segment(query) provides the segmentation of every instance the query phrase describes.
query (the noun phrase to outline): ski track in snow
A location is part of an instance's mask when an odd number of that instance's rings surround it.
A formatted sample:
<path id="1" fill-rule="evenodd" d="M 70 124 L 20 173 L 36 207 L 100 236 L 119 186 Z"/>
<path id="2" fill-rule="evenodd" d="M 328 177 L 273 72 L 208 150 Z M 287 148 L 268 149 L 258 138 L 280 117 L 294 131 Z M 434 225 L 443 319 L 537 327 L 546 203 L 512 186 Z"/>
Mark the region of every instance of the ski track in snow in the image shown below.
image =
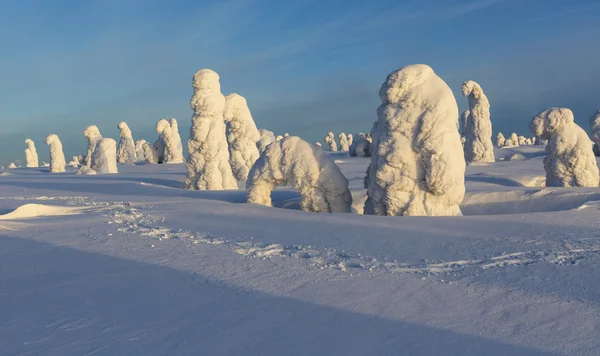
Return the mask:
<path id="1" fill-rule="evenodd" d="M 448 274 L 458 277 L 464 274 L 478 273 L 487 270 L 504 268 L 509 266 L 548 263 L 558 265 L 573 265 L 579 263 L 590 255 L 600 253 L 600 245 L 576 246 L 569 244 L 552 249 L 546 249 L 506 253 L 479 260 L 436 261 L 426 260 L 421 264 L 411 264 L 387 260 L 345 251 L 311 246 L 271 244 L 254 241 L 254 238 L 245 238 L 240 242 L 235 242 L 203 232 L 196 232 L 169 228 L 162 225 L 165 221 L 164 217 L 143 212 L 144 209 L 153 207 L 148 204 L 134 204 L 126 202 L 99 202 L 87 197 L 20 197 L 11 199 L 22 200 L 65 200 L 67 205 L 102 207 L 101 213 L 108 218 L 108 223 L 116 226 L 117 231 L 122 233 L 143 236 L 160 241 L 166 239 L 191 239 L 193 244 L 206 244 L 226 246 L 239 255 L 251 258 L 293 258 L 306 260 L 311 267 L 333 269 L 349 272 L 366 271 L 376 273 L 390 273 L 401 272 L 427 275 Z"/>

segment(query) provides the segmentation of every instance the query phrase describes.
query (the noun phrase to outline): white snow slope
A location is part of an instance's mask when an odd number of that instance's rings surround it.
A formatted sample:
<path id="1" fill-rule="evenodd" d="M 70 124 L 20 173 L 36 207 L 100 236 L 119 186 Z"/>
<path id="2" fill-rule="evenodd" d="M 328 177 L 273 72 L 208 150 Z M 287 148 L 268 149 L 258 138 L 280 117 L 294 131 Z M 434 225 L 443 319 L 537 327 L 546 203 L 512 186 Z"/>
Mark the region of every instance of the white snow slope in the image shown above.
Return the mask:
<path id="1" fill-rule="evenodd" d="M 247 204 L 245 191 L 193 191 L 181 189 L 186 173 L 184 164 L 124 166 L 118 175 L 78 176 L 67 166 L 68 174 L 48 175 L 43 168 L 11 170 L 11 175 L 0 175 L 0 355 L 414 355 L 598 355 L 600 348 L 600 233 L 600 188 L 543 188 L 543 147 L 530 146 L 496 150 L 497 160 L 518 153 L 526 159 L 469 165 L 466 178 L 467 192 L 460 217 L 383 217 L 352 214 L 318 214 L 299 211 L 299 194 L 286 187 L 273 191 L 274 208 Z M 366 193 L 361 184 L 369 159 L 330 153 L 350 181 L 355 207 L 362 207 Z"/>

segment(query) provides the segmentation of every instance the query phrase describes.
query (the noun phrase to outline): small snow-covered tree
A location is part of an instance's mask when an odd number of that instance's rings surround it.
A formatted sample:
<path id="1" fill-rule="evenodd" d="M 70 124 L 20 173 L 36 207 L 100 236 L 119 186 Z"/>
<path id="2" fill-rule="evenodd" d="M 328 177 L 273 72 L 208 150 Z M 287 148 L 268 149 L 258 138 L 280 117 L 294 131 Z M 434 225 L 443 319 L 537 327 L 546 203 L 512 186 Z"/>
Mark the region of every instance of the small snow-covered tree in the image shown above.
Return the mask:
<path id="1" fill-rule="evenodd" d="M 512 145 L 516 146 L 520 145 L 517 143 L 519 143 L 519 139 L 517 134 L 513 132 L 510 137 L 510 139 L 512 143 Z"/>
<path id="2" fill-rule="evenodd" d="M 222 93 L 218 74 L 210 69 L 201 69 L 194 74 L 193 83 L 194 93 L 189 104 L 194 112 L 188 145 L 189 157 L 187 161 L 187 175 L 184 185 L 185 189 L 206 190 L 214 190 L 237 189 L 237 183 L 233 175 L 229 161 L 229 154 L 226 135 L 226 126 L 223 118 L 226 101 Z"/>
<path id="3" fill-rule="evenodd" d="M 463 95 L 468 97 L 470 112 L 467 119 L 466 141 L 464 150 L 465 154 L 465 158 L 467 162 L 495 162 L 492 140 L 492 124 L 490 118 L 490 104 L 480 85 L 472 80 L 465 81 L 462 87 Z"/>
<path id="4" fill-rule="evenodd" d="M 26 163 L 26 167 L 32 168 L 35 167 L 35 168 L 39 167 L 39 161 L 37 151 L 34 143 L 35 142 L 28 138 L 25 141 L 27 148 L 25 149 Z"/>
<path id="5" fill-rule="evenodd" d="M 118 150 L 117 155 L 117 162 L 123 164 L 134 164 L 136 161 L 136 155 L 135 146 L 131 131 L 126 122 L 120 122 L 117 126 L 119 130 L 120 134 L 120 138 Z"/>
<path id="6" fill-rule="evenodd" d="M 354 139 L 352 144 L 349 148 L 349 155 L 355 157 L 371 157 L 372 153 L 372 143 L 370 139 L 366 136 L 359 136 L 355 141 Z"/>
<path id="7" fill-rule="evenodd" d="M 103 138 L 97 126 L 93 125 L 87 127 L 84 131 L 84 135 L 88 141 L 88 147 L 87 154 L 85 160 L 86 161 L 82 163 L 87 166 L 91 166 L 91 158 L 94 151 L 96 147 L 98 142 Z"/>
<path id="8" fill-rule="evenodd" d="M 49 145 L 50 155 L 50 173 L 61 173 L 66 171 L 65 167 L 66 163 L 62 144 L 58 136 L 54 134 L 51 134 L 46 137 L 46 144 Z"/>
<path id="9" fill-rule="evenodd" d="M 523 136 L 518 136 L 518 142 L 519 146 L 527 145 L 526 144 L 526 138 Z"/>
<path id="10" fill-rule="evenodd" d="M 537 140 L 537 136 L 536 138 L 535 136 L 531 138 L 532 145 L 536 145 Z"/>
<path id="11" fill-rule="evenodd" d="M 324 139 L 324 140 L 326 144 L 327 142 L 329 151 L 333 152 L 337 152 L 338 151 L 337 144 L 335 140 L 335 136 L 334 136 L 333 132 L 329 132 L 327 136 Z"/>
<path id="12" fill-rule="evenodd" d="M 279 141 L 283 139 L 284 137 L 282 135 L 278 135 L 276 138 L 276 141 Z"/>
<path id="13" fill-rule="evenodd" d="M 289 133 L 284 133 L 283 135 L 284 139 L 285 137 L 289 137 L 290 136 Z"/>
<path id="14" fill-rule="evenodd" d="M 348 134 L 347 136 L 347 140 L 348 146 L 349 148 L 352 144 L 353 142 L 353 136 L 352 134 Z"/>
<path id="15" fill-rule="evenodd" d="M 596 144 L 600 144 L 600 110 L 597 110 L 591 117 L 590 115 L 589 121 L 592 139 Z"/>
<path id="16" fill-rule="evenodd" d="M 526 145 L 532 145 L 532 142 L 530 138 L 527 138 L 525 142 Z"/>
<path id="17" fill-rule="evenodd" d="M 165 154 L 166 148 L 164 140 L 162 135 L 159 135 L 159 136 L 152 146 L 153 149 L 156 153 L 156 163 L 161 164 L 165 163 Z"/>
<path id="18" fill-rule="evenodd" d="M 347 139 L 347 137 L 345 133 L 340 133 L 338 136 L 340 144 L 340 151 L 349 151 L 349 145 Z"/>
<path id="19" fill-rule="evenodd" d="M 290 136 L 268 146 L 252 168 L 249 174 L 247 183 L 248 197 L 248 202 L 271 206 L 271 192 L 275 187 L 289 184 L 301 194 L 301 210 L 312 212 L 323 212 L 346 213 L 351 212 L 352 197 L 348 187 L 348 181 L 344 176 L 337 165 L 331 160 L 323 150 L 302 140 L 298 137 Z"/>
<path id="20" fill-rule="evenodd" d="M 553 187 L 597 187 L 600 183 L 600 175 L 592 147 L 592 142 L 585 131 L 574 122 L 574 116 L 571 110 L 564 108 L 549 108 L 535 116 L 530 124 L 531 131 L 544 140 L 548 140 L 544 162 L 544 166 L 546 173 L 546 186 Z"/>
<path id="21" fill-rule="evenodd" d="M 256 144 L 260 155 L 266 148 L 269 144 L 276 141 L 276 137 L 273 132 L 265 129 L 260 129 L 259 132 L 259 140 Z"/>
<path id="22" fill-rule="evenodd" d="M 508 138 L 510 139 L 506 139 L 505 142 L 504 148 L 505 147 L 509 147 L 514 145 L 513 141 L 511 140 L 513 139 Z"/>
<path id="23" fill-rule="evenodd" d="M 506 140 L 504 136 L 500 131 L 497 136 L 496 145 L 496 146 L 501 147 L 502 147 L 506 144 L 505 143 Z"/>
<path id="24" fill-rule="evenodd" d="M 8 166 L 7 168 L 10 169 L 15 169 L 19 167 L 13 162 L 11 162 Z"/>
<path id="25" fill-rule="evenodd" d="M 461 132 L 461 136 L 466 138 L 467 127 L 469 123 L 469 120 L 470 110 L 468 109 L 461 114 L 460 119 Z"/>
<path id="26" fill-rule="evenodd" d="M 162 163 L 173 164 L 184 163 L 183 149 L 178 127 L 177 119 L 173 118 L 168 121 L 164 119 L 159 120 L 156 125 L 156 130 L 159 135 L 163 145 L 162 144 L 163 152 L 158 155 L 162 158 Z M 161 145 L 159 142 L 159 148 Z"/>
<path id="27" fill-rule="evenodd" d="M 143 155 L 144 159 L 147 164 L 157 164 L 157 153 L 155 149 L 147 142 L 143 142 L 145 143 L 142 145 Z"/>
<path id="28" fill-rule="evenodd" d="M 371 132 L 373 139 L 373 152 L 365 180 L 368 196 L 365 206 L 365 214 L 394 216 L 437 215 L 461 215 L 459 206 L 465 193 L 464 176 L 466 166 L 456 122 L 459 113 L 456 101 L 451 90 L 443 80 L 427 65 L 418 64 L 408 66 L 391 73 L 381 87 L 379 94 L 383 104 L 377 109 L 378 119 Z"/>
<path id="29" fill-rule="evenodd" d="M 315 145 L 319 146 L 317 147 L 322 147 L 322 144 L 320 142 L 316 142 Z"/>
<path id="30" fill-rule="evenodd" d="M 259 152 L 257 146 L 260 136 L 253 119 L 245 98 L 237 94 L 233 93 L 226 96 L 226 107 L 224 117 L 227 124 L 227 138 L 230 156 L 229 160 L 234 177 L 238 180 L 246 180 L 250 170 L 259 156 Z"/>
<path id="31" fill-rule="evenodd" d="M 79 157 L 77 156 L 73 156 L 71 161 L 67 164 L 70 166 L 75 168 L 79 167 L 80 163 Z"/>
<path id="32" fill-rule="evenodd" d="M 92 163 L 90 168 L 98 174 L 109 174 L 118 173 L 118 170 L 116 160 L 116 141 L 110 138 L 104 138 L 99 141 L 95 150 L 92 156 Z"/>
<path id="33" fill-rule="evenodd" d="M 145 142 L 146 144 L 146 140 L 142 139 L 135 142 L 136 159 L 138 163 L 139 162 L 144 161 L 145 157 L 144 158 L 144 153 L 143 146 Z"/>

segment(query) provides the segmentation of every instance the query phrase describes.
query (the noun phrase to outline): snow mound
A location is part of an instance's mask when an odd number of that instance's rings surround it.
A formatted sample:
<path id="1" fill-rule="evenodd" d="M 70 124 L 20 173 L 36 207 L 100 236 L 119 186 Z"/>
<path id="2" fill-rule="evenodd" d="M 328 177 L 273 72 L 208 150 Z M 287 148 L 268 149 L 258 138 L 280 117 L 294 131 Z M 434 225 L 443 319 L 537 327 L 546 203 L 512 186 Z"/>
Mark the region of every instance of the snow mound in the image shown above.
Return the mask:
<path id="1" fill-rule="evenodd" d="M 518 161 L 525 160 L 528 158 L 520 154 L 517 153 L 513 154 L 504 158 L 504 161 Z"/>
<path id="2" fill-rule="evenodd" d="M 82 209 L 81 207 L 42 205 L 44 204 L 26 204 L 17 208 L 13 211 L 9 213 L 0 216 L 0 220 L 8 220 L 32 218 L 39 217 L 54 216 L 58 216 L 73 215 L 82 213 Z"/>

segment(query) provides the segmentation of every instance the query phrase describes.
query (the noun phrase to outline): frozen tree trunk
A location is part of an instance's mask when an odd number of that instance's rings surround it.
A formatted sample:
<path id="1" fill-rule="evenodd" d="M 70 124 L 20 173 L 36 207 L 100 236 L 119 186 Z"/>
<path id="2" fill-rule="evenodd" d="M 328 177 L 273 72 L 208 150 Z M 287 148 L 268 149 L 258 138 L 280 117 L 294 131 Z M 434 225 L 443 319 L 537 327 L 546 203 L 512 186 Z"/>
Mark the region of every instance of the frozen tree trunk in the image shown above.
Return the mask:
<path id="1" fill-rule="evenodd" d="M 143 151 L 143 156 L 147 164 L 157 164 L 157 153 L 155 149 L 147 142 L 144 142 L 142 149 Z"/>
<path id="2" fill-rule="evenodd" d="M 347 136 L 347 140 L 348 146 L 349 148 L 352 144 L 353 142 L 353 136 L 352 134 L 348 134 Z"/>
<path id="3" fill-rule="evenodd" d="M 183 150 L 181 139 L 178 129 L 178 122 L 173 118 L 169 121 L 162 119 L 157 122 L 156 129 L 157 132 L 160 136 L 160 140 L 162 143 L 163 152 L 158 154 L 162 157 L 162 163 L 173 164 L 184 163 Z"/>
<path id="4" fill-rule="evenodd" d="M 118 173 L 116 158 L 116 141 L 112 139 L 108 138 L 104 138 L 99 141 L 95 150 L 92 156 L 92 163 L 90 168 L 98 174 L 111 174 Z"/>
<path id="5" fill-rule="evenodd" d="M 91 166 L 91 160 L 93 152 L 96 148 L 97 144 L 102 138 L 102 136 L 97 126 L 93 125 L 87 127 L 84 131 L 84 135 L 88 141 L 88 148 L 87 153 L 84 164 L 89 167 Z"/>
<path id="6" fill-rule="evenodd" d="M 260 136 L 253 119 L 245 98 L 237 94 L 233 93 L 226 96 L 226 107 L 224 116 L 227 124 L 227 139 L 230 156 L 229 160 L 234 177 L 238 180 L 246 180 L 250 170 L 259 156 L 259 152 L 257 146 Z"/>
<path id="7" fill-rule="evenodd" d="M 391 73 L 381 87 L 379 94 L 383 104 L 377 109 L 378 119 L 371 132 L 373 140 L 373 151 L 365 182 L 368 196 L 365 206 L 365 214 L 396 216 L 420 216 L 462 215 L 459 206 L 465 194 L 464 177 L 466 166 L 459 134 L 456 125 L 458 114 L 458 107 L 452 92 L 445 82 L 427 65 L 418 64 L 408 66 Z"/>
<path id="8" fill-rule="evenodd" d="M 117 162 L 123 164 L 133 164 L 137 161 L 136 156 L 135 146 L 131 131 L 127 124 L 124 122 L 120 122 L 117 126 L 120 132 L 120 139 L 119 146 L 117 154 Z"/>
<path id="9" fill-rule="evenodd" d="M 340 144 L 340 151 L 349 151 L 349 145 L 347 139 L 347 137 L 345 133 L 340 133 L 338 136 Z"/>
<path id="10" fill-rule="evenodd" d="M 596 144 L 600 144 L 600 110 L 597 110 L 591 117 L 590 115 L 589 121 L 592 139 Z"/>
<path id="11" fill-rule="evenodd" d="M 324 139 L 324 140 L 326 144 L 327 142 L 329 151 L 333 152 L 337 152 L 338 151 L 337 144 L 335 140 L 335 136 L 334 136 L 333 132 L 329 132 L 327 136 Z"/>
<path id="12" fill-rule="evenodd" d="M 146 143 L 146 140 L 142 139 L 135 142 L 136 159 L 138 163 L 145 160 L 144 153 L 143 145 Z"/>
<path id="13" fill-rule="evenodd" d="M 193 82 L 194 94 L 191 99 L 190 105 L 194 112 L 188 145 L 189 157 L 187 161 L 187 175 L 184 185 L 185 189 L 212 190 L 238 189 L 229 162 L 229 154 L 226 135 L 226 129 L 223 116 L 225 107 L 225 98 L 221 92 L 218 74 L 210 69 L 202 69 L 194 74 Z"/>
<path id="14" fill-rule="evenodd" d="M 275 187 L 289 184 L 301 194 L 301 209 L 310 212 L 322 212 L 345 213 L 351 213 L 352 197 L 348 188 L 348 181 L 341 172 L 339 168 L 322 149 L 310 144 L 295 136 L 290 136 L 268 146 L 250 171 L 246 187 L 248 191 L 248 202 L 271 206 L 271 192 Z"/>
<path id="15" fill-rule="evenodd" d="M 510 137 L 510 141 L 512 142 L 512 145 L 518 146 L 519 144 L 519 139 L 516 133 L 512 133 Z"/>
<path id="16" fill-rule="evenodd" d="M 496 142 L 496 146 L 501 147 L 503 147 L 505 144 L 506 139 L 502 133 L 498 133 Z"/>
<path id="17" fill-rule="evenodd" d="M 34 143 L 35 142 L 28 138 L 25 141 L 27 148 L 25 149 L 26 163 L 26 167 L 32 168 L 36 168 L 39 167 L 39 161 L 37 151 Z"/>
<path id="18" fill-rule="evenodd" d="M 544 166 L 546 173 L 546 186 L 551 187 L 598 187 L 600 183 L 600 175 L 593 151 L 592 144 L 586 132 L 574 122 L 574 117 L 571 110 L 564 108 L 549 108 L 535 116 L 530 124 L 531 131 L 543 140 L 548 140 L 544 162 Z"/>
<path id="19" fill-rule="evenodd" d="M 466 162 L 495 162 L 492 139 L 492 124 L 490 118 L 490 105 L 488 100 L 479 84 L 470 80 L 462 84 L 463 95 L 468 97 L 470 114 L 467 119 L 467 128 L 465 136 L 466 140 L 464 149 L 465 155 Z"/>
<path id="20" fill-rule="evenodd" d="M 58 136 L 54 134 L 49 134 L 46 139 L 46 144 L 50 145 L 49 146 L 50 154 L 50 173 L 59 173 L 66 172 L 65 165 L 66 167 L 66 162 L 63 150 L 62 144 Z"/>
<path id="21" fill-rule="evenodd" d="M 259 132 L 260 139 L 257 143 L 257 147 L 260 155 L 261 155 L 269 144 L 276 141 L 276 137 L 273 132 L 265 129 L 260 129 Z"/>

